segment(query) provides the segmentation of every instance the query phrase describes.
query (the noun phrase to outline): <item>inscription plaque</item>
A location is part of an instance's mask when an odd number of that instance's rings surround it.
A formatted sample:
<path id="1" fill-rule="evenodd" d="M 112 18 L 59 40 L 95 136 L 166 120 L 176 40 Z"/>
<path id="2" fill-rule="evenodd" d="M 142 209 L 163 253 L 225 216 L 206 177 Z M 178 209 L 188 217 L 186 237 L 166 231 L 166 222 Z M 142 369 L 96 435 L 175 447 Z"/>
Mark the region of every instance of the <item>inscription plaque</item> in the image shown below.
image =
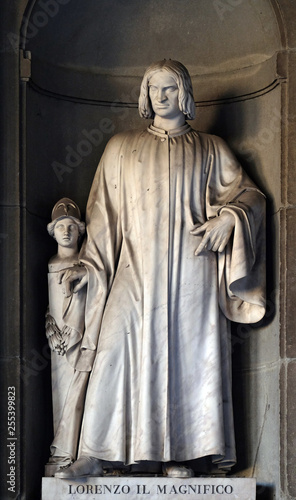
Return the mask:
<path id="1" fill-rule="evenodd" d="M 100 499 L 110 500 L 117 499 L 140 500 L 144 499 L 151 500 L 178 500 L 187 498 L 191 500 L 255 500 L 256 494 L 256 482 L 255 478 L 197 478 L 176 479 L 161 477 L 102 477 L 98 478 L 86 477 L 82 477 L 76 480 L 52 478 L 43 478 L 42 483 L 42 500 L 94 500 Z"/>

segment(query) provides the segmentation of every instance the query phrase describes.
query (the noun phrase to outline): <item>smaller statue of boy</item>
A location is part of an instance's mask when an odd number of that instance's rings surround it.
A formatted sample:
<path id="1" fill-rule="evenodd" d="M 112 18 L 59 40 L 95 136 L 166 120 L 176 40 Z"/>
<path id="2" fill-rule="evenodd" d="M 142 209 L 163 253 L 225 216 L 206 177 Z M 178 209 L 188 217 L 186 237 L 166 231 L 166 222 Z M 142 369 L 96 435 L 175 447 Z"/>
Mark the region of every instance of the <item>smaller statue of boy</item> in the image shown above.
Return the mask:
<path id="1" fill-rule="evenodd" d="M 50 235 L 55 238 L 58 244 L 58 252 L 50 259 L 49 264 L 48 284 L 49 286 L 49 310 L 46 316 L 46 333 L 51 350 L 62 356 L 66 353 L 71 327 L 64 322 L 64 317 L 68 310 L 71 302 L 75 296 L 71 295 L 70 300 L 64 295 L 63 287 L 59 287 L 59 272 L 64 269 L 72 267 L 79 262 L 78 255 L 78 239 L 85 233 L 85 223 L 80 220 L 81 218 L 79 207 L 73 201 L 68 198 L 63 198 L 57 202 L 52 211 L 52 222 L 48 224 L 47 228 Z"/>
<path id="2" fill-rule="evenodd" d="M 85 286 L 80 290 L 76 290 L 75 283 L 70 297 L 66 297 L 63 287 L 60 283 L 60 271 L 79 264 L 78 253 L 79 238 L 85 233 L 85 223 L 81 221 L 81 216 L 79 208 L 75 202 L 68 198 L 62 198 L 55 205 L 52 211 L 52 220 L 47 227 L 49 233 L 58 243 L 58 252 L 50 259 L 48 267 L 48 280 L 49 306 L 46 315 L 46 335 L 52 352 L 51 359 L 52 381 L 53 423 L 55 437 L 58 441 L 58 446 L 53 442 L 51 448 L 51 456 L 46 467 L 46 475 L 53 475 L 58 468 L 68 465 L 76 458 L 79 432 L 82 415 L 85 393 L 89 372 L 85 370 L 77 371 L 74 367 L 80 354 L 80 345 L 84 330 L 84 325 L 86 290 Z M 66 398 L 70 388 L 75 388 L 71 392 L 71 398 Z"/>

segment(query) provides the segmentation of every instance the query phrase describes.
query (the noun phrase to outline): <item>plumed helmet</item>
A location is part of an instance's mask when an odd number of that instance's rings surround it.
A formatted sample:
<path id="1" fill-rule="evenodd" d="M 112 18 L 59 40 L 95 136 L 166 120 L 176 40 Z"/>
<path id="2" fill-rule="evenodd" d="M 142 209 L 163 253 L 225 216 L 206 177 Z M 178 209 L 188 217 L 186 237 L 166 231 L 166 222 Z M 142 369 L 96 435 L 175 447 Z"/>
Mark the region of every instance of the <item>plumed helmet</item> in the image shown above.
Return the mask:
<path id="1" fill-rule="evenodd" d="M 57 202 L 53 208 L 51 216 L 51 220 L 53 221 L 57 219 L 65 217 L 69 217 L 77 219 L 80 221 L 81 219 L 81 215 L 80 210 L 77 204 L 72 200 L 68 198 L 62 198 Z"/>
<path id="2" fill-rule="evenodd" d="M 72 200 L 68 198 L 62 198 L 57 202 L 53 208 L 51 216 L 51 222 L 47 225 L 47 229 L 49 234 L 54 237 L 54 229 L 56 224 L 58 220 L 65 218 L 70 218 L 74 220 L 78 227 L 80 237 L 85 233 L 85 223 L 81 219 L 81 215 L 80 210 L 77 204 Z"/>

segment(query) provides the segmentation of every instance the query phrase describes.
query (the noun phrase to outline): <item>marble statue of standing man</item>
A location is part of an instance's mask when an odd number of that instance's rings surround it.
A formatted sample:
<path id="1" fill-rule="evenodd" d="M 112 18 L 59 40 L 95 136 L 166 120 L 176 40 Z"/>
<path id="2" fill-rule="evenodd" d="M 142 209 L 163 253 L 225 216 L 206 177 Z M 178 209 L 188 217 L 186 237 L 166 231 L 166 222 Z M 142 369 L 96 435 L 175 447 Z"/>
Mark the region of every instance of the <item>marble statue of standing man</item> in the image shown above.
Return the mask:
<path id="1" fill-rule="evenodd" d="M 88 280 L 84 337 L 81 348 L 96 354 L 87 391 L 79 447 L 78 460 L 67 469 L 55 474 L 61 478 L 103 474 L 102 461 L 118 461 L 127 464 L 149 461 L 163 462 L 164 473 L 172 477 L 192 476 L 192 471 L 184 466 L 188 460 L 208 457 L 222 470 L 229 470 L 236 460 L 232 411 L 231 376 L 230 321 L 256 323 L 263 317 L 265 309 L 264 286 L 264 214 L 265 198 L 245 173 L 225 143 L 220 138 L 195 131 L 185 120 L 194 118 L 194 104 L 190 77 L 186 68 L 178 61 L 166 60 L 151 65 L 144 74 L 139 101 L 140 116 L 154 120 L 145 130 L 123 132 L 112 138 L 105 149 L 92 185 L 87 208 L 87 237 L 80 254 L 80 262 L 84 265 L 62 273 L 62 283 L 68 295 L 73 280 Z"/>

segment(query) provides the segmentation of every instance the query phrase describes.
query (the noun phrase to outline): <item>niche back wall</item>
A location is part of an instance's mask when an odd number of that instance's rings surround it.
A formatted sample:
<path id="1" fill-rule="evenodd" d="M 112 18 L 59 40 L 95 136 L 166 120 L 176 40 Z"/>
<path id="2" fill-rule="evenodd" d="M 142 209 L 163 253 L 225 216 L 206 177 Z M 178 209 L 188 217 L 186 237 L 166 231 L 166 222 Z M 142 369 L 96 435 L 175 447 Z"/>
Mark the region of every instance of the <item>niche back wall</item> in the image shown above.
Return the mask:
<path id="1" fill-rule="evenodd" d="M 196 106 L 196 119 L 191 124 L 195 129 L 220 135 L 228 142 L 248 173 L 267 196 L 268 214 L 268 315 L 262 323 L 248 327 L 233 325 L 233 336 L 235 414 L 238 457 L 237 474 L 257 477 L 258 483 L 268 485 L 277 495 L 280 487 L 279 440 L 279 372 L 280 368 L 278 296 L 279 284 L 279 212 L 281 205 L 281 116 L 284 79 L 280 66 L 281 39 L 276 17 L 270 2 L 265 0 L 233 2 L 162 0 L 129 0 L 87 1 L 72 0 L 59 3 L 59 10 L 46 21 L 38 2 L 30 3 L 28 9 L 29 29 L 37 28 L 35 35 L 29 38 L 23 48 L 31 53 L 31 73 L 26 86 L 24 140 L 26 144 L 24 163 L 26 216 L 25 247 L 26 288 L 31 293 L 24 299 L 25 325 L 24 361 L 30 369 L 34 349 L 48 362 L 44 329 L 44 315 L 47 304 L 47 261 L 57 249 L 45 230 L 55 201 L 64 196 L 71 197 L 79 204 L 84 215 L 89 191 L 96 167 L 108 140 L 115 133 L 132 128 L 142 128 L 149 125 L 138 116 L 137 100 L 141 78 L 145 69 L 151 62 L 165 58 L 178 59 L 187 66 L 192 76 Z M 38 376 L 29 377 L 24 387 L 25 439 L 32 444 L 24 448 L 26 484 L 29 499 L 38 498 L 35 478 L 41 478 L 52 438 L 49 364 L 45 362 Z M 36 412 L 40 417 L 36 425 Z"/>

